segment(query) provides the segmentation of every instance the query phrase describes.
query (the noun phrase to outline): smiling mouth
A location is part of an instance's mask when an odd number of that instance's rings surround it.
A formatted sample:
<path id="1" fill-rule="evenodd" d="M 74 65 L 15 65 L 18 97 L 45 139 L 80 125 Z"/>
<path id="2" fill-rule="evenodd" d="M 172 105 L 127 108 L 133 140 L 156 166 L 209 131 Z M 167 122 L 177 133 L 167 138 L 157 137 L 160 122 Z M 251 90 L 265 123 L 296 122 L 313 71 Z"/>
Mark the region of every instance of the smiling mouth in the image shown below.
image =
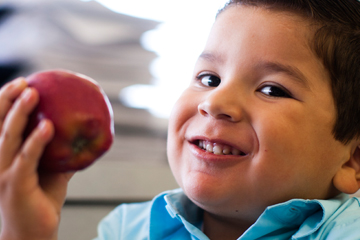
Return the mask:
<path id="1" fill-rule="evenodd" d="M 201 149 L 207 152 L 212 153 L 216 155 L 229 155 L 246 156 L 247 154 L 240 150 L 232 147 L 228 145 L 224 144 L 216 143 L 208 141 L 202 140 L 196 140 L 193 144 L 198 146 Z"/>

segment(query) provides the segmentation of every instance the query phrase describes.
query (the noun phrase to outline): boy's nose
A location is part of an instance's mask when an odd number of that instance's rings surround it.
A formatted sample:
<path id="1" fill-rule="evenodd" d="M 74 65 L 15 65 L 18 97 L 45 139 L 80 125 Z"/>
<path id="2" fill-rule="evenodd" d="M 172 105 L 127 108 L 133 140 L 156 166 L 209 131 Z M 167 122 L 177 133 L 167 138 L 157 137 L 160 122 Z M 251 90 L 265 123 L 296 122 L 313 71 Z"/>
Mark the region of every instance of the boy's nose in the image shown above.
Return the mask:
<path id="1" fill-rule="evenodd" d="M 220 119 L 227 120 L 233 122 L 237 122 L 242 120 L 243 116 L 243 112 L 242 105 L 240 102 L 240 96 L 235 96 L 238 95 L 233 93 L 222 91 L 217 91 L 220 89 L 216 89 L 211 92 L 206 97 L 198 106 L 198 112 L 202 115 L 206 117 L 210 116 L 216 119 Z"/>

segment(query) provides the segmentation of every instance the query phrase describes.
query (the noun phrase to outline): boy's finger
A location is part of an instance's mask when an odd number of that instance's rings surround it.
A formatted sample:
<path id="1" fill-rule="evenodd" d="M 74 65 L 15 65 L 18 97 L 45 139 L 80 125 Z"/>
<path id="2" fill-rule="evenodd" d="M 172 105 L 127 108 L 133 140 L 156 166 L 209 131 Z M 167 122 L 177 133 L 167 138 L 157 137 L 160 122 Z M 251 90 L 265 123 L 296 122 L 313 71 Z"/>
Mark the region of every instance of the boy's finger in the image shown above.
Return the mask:
<path id="1" fill-rule="evenodd" d="M 18 169 L 19 174 L 26 179 L 30 175 L 36 173 L 38 165 L 38 162 L 47 144 L 52 138 L 54 134 L 54 128 L 52 123 L 48 120 L 42 120 L 38 126 L 29 136 L 25 141 L 19 153 L 16 157 L 14 164 L 14 167 Z"/>
<path id="2" fill-rule="evenodd" d="M 6 115 L 10 109 L 13 104 L 14 100 L 20 95 L 22 91 L 26 88 L 27 84 L 24 77 L 23 79 L 22 77 L 17 79 L 16 79 L 4 85 L 0 90 L 0 131 L 1 133 L 1 128 Z"/>
<path id="3" fill-rule="evenodd" d="M 54 200 L 56 204 L 58 209 L 60 210 L 64 203 L 64 200 L 66 196 L 67 189 L 68 183 L 70 179 L 74 174 L 74 172 L 72 173 L 43 173 L 39 176 L 39 180 L 41 188 L 46 192 L 47 196 Z"/>
<path id="4" fill-rule="evenodd" d="M 28 88 L 22 92 L 20 97 L 16 100 L 5 119 L 3 127 L 0 136 L 0 171 L 10 166 L 20 147 L 23 140 L 22 134 L 27 123 L 28 116 L 35 107 L 39 99 L 38 93 L 34 89 Z"/>

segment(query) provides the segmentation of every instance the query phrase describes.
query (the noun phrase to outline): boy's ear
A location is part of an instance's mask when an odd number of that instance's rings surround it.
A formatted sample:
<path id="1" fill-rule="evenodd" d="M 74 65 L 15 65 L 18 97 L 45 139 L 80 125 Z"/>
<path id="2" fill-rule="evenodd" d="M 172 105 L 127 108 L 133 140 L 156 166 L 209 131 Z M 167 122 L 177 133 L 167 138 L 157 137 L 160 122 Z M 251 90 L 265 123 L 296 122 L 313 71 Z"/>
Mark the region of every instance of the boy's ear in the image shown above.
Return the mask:
<path id="1" fill-rule="evenodd" d="M 359 190 L 360 188 L 360 145 L 357 145 L 349 160 L 343 164 L 336 174 L 333 179 L 333 184 L 337 190 L 341 191 L 341 192 L 349 194 L 353 194 Z"/>

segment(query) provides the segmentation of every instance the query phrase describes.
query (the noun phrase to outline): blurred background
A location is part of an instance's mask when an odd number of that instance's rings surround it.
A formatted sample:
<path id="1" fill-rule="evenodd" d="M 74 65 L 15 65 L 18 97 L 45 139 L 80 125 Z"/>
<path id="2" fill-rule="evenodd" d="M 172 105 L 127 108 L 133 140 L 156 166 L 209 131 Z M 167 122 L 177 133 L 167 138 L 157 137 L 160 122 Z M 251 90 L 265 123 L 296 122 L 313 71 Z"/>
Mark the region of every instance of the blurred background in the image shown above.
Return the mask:
<path id="1" fill-rule="evenodd" d="M 70 182 L 68 193 L 62 216 L 59 240 L 84 240 L 96 237 L 96 226 L 105 215 L 120 203 L 150 200 L 160 192 L 178 187 L 172 176 L 167 162 L 166 151 L 167 120 L 173 104 L 190 80 L 194 63 L 201 51 L 218 9 L 224 4 L 226 0 L 185 0 L 181 1 L 163 0 L 136 0 L 100 0 L 96 1 L 68 0 L 0 0 L 0 86 L 19 76 L 27 76 L 33 72 L 51 69 L 66 69 L 85 74 L 98 81 L 110 99 L 114 112 L 116 134 L 114 143 L 109 152 L 89 168 L 76 174 Z"/>

